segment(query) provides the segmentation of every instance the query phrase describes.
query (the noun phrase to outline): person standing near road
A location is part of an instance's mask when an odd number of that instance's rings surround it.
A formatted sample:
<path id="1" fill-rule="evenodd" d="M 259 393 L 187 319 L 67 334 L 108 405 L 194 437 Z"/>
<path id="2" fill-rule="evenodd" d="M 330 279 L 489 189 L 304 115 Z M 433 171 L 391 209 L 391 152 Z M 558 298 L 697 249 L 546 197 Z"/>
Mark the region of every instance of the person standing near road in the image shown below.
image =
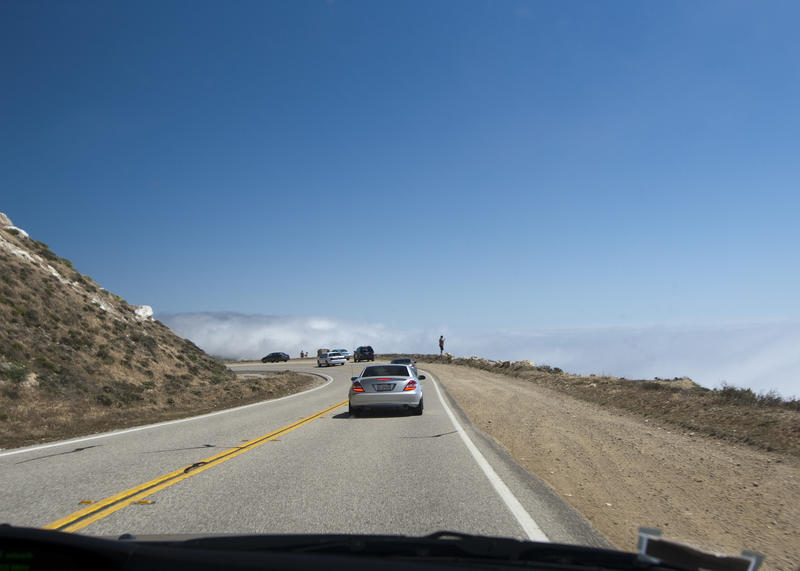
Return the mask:
<path id="1" fill-rule="evenodd" d="M 443 353 L 444 343 L 444 338 L 441 334 L 439 340 L 440 355 L 441 357 Z"/>

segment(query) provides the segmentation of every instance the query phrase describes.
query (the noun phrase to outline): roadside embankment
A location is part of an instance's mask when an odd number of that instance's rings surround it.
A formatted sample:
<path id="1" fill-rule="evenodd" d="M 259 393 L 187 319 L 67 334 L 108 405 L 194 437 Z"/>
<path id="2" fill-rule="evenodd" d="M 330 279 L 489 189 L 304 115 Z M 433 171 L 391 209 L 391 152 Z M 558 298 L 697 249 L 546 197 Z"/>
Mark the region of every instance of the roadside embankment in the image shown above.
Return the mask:
<path id="1" fill-rule="evenodd" d="M 160 392 L 157 384 L 141 388 L 131 383 L 124 385 L 135 397 L 117 397 L 112 406 L 101 405 L 85 398 L 45 399 L 34 393 L 29 394 L 24 390 L 5 412 L 5 417 L 0 426 L 0 448 L 12 448 L 49 441 L 62 440 L 80 436 L 194 416 L 285 396 L 310 389 L 323 383 L 321 378 L 307 374 L 278 370 L 257 374 L 227 375 L 222 383 L 205 385 L 199 384 L 180 391 Z M 165 398 L 169 404 L 160 404 Z"/>
<path id="2" fill-rule="evenodd" d="M 522 379 L 538 386 L 558 391 L 579 399 L 628 412 L 653 422 L 666 423 L 696 434 L 704 434 L 730 442 L 746 444 L 770 452 L 779 452 L 800 457 L 800 400 L 786 400 L 773 393 L 757 394 L 751 390 L 726 386 L 716 389 L 703 388 L 688 378 L 638 380 L 596 375 L 585 376 L 568 374 L 559 369 L 526 361 L 492 361 L 475 357 L 459 359 L 446 354 L 442 357 L 434 355 L 410 355 L 419 363 L 448 363 Z M 381 359 L 389 359 L 394 355 L 381 355 Z"/>

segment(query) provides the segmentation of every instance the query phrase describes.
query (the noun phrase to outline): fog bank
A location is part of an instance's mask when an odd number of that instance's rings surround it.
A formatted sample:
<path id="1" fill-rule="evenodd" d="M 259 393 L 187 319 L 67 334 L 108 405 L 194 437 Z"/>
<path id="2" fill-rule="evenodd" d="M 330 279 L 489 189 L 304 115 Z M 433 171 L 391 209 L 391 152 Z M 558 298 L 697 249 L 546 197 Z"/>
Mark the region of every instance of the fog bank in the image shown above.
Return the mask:
<path id="1" fill-rule="evenodd" d="M 319 347 L 353 349 L 360 345 L 372 345 L 378 353 L 438 353 L 437 339 L 441 333 L 446 337 L 445 350 L 456 356 L 477 356 L 498 360 L 530 359 L 538 364 L 556 366 L 573 373 L 614 375 L 633 379 L 688 376 L 700 384 L 712 388 L 724 383 L 753 389 L 758 392 L 774 390 L 787 397 L 800 395 L 800 322 L 790 322 L 679 326 L 668 325 L 536 330 L 522 332 L 501 330 L 478 332 L 451 331 L 447 328 L 399 329 L 388 324 L 351 321 L 323 317 L 246 315 L 230 313 L 159 314 L 159 319 L 178 334 L 191 340 L 208 353 L 232 360 L 257 359 L 272 351 L 284 351 L 297 358 L 301 350 L 314 354 Z"/>

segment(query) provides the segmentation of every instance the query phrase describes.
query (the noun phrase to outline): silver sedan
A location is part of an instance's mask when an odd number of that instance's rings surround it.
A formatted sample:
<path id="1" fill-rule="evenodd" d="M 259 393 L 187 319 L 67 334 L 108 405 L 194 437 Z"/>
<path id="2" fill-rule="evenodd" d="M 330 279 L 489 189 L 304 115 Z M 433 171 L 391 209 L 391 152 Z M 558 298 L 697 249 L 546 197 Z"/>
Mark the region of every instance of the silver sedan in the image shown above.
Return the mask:
<path id="1" fill-rule="evenodd" d="M 415 414 L 420 416 L 423 412 L 423 397 L 421 380 L 425 379 L 424 375 L 417 376 L 416 372 L 408 365 L 394 364 L 378 364 L 365 367 L 360 376 L 351 378 L 352 382 L 349 392 L 349 411 L 352 416 L 356 416 L 364 409 L 370 407 L 404 407 L 409 409 Z"/>

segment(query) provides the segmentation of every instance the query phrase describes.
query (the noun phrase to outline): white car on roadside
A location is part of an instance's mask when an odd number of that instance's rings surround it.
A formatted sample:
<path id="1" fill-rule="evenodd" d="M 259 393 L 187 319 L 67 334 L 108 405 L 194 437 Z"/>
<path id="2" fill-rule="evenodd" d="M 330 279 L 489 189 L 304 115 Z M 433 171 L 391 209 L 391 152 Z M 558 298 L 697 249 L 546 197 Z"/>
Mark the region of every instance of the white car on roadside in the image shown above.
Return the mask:
<path id="1" fill-rule="evenodd" d="M 344 365 L 347 361 L 346 357 L 341 353 L 337 351 L 329 351 L 331 352 L 324 353 L 317 357 L 317 366 L 320 367 L 325 366 L 340 365 Z"/>
<path id="2" fill-rule="evenodd" d="M 345 356 L 346 360 L 349 360 L 352 356 L 352 354 L 346 349 L 334 349 L 334 351 L 340 353 Z"/>

